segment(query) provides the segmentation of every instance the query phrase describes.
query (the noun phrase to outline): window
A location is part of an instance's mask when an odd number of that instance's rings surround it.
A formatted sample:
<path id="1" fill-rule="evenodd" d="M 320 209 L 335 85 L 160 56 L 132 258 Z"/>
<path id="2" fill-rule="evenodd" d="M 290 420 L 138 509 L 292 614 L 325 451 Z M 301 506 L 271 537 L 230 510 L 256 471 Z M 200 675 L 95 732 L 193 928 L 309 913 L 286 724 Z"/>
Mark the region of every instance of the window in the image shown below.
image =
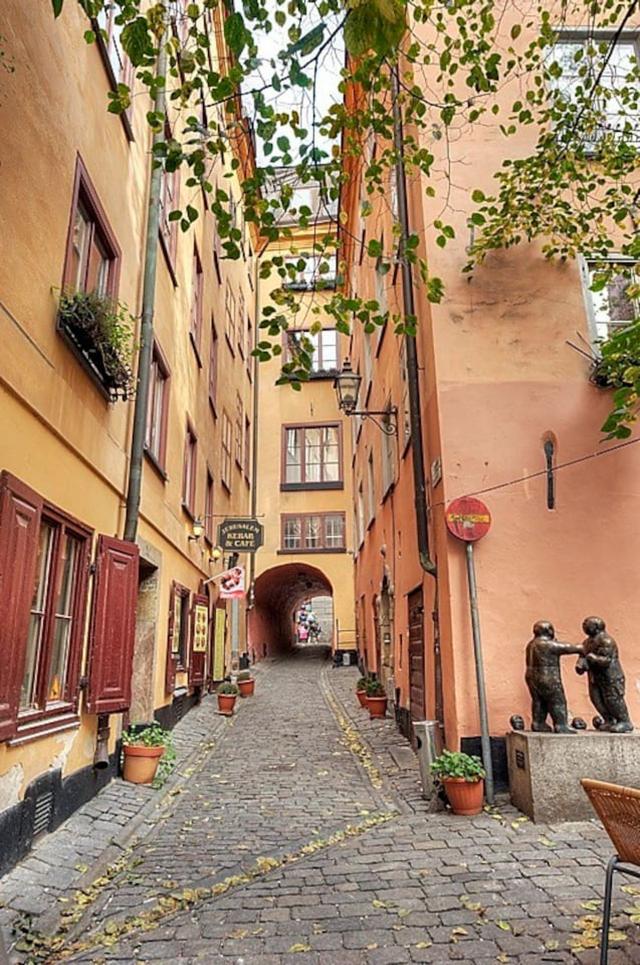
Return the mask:
<path id="1" fill-rule="evenodd" d="M 197 438 L 193 429 L 189 422 L 186 431 L 184 457 L 182 501 L 182 506 L 191 516 L 195 516 L 195 498 L 196 478 L 197 456 Z"/>
<path id="2" fill-rule="evenodd" d="M 250 476 L 251 439 L 251 426 L 249 418 L 245 416 L 244 454 L 244 473 L 245 477 L 249 482 Z"/>
<path id="3" fill-rule="evenodd" d="M 232 442 L 233 431 L 231 421 L 226 411 L 223 411 L 222 418 L 221 459 L 221 479 L 223 484 L 228 491 L 231 491 Z"/>
<path id="4" fill-rule="evenodd" d="M 197 354 L 199 353 L 202 326 L 203 310 L 203 271 L 196 244 L 194 245 L 192 279 L 192 299 L 190 329 L 190 334 L 192 342 Z"/>
<path id="5" fill-rule="evenodd" d="M 370 524 L 374 518 L 375 514 L 375 482 L 373 458 L 373 452 L 370 450 L 367 463 L 367 523 Z"/>
<path id="6" fill-rule="evenodd" d="M 40 527 L 36 579 L 31 608 L 19 709 L 21 715 L 32 715 L 52 709 L 52 705 L 69 704 L 74 701 L 77 684 L 79 649 L 82 645 L 84 600 L 84 588 L 88 543 L 86 531 L 78 531 L 75 525 L 61 518 L 48 518 L 44 511 Z"/>
<path id="7" fill-rule="evenodd" d="M 247 312 L 246 339 L 246 369 L 249 376 L 251 379 L 251 372 L 253 360 L 252 355 L 254 346 L 253 333 L 253 324 L 250 316 Z"/>
<path id="8" fill-rule="evenodd" d="M 385 432 L 382 441 L 382 478 L 383 498 L 387 493 L 395 481 L 395 464 L 396 436 Z M 390 427 L 391 417 L 383 417 L 387 426 Z M 391 402 L 387 399 L 386 408 L 391 408 Z"/>
<path id="9" fill-rule="evenodd" d="M 236 333 L 238 348 L 241 354 L 244 355 L 245 349 L 246 329 L 245 331 L 246 320 L 245 301 L 244 294 L 240 291 L 238 298 L 237 329 Z"/>
<path id="10" fill-rule="evenodd" d="M 234 352 L 234 347 L 236 343 L 236 303 L 235 296 L 228 281 L 227 282 L 225 296 L 225 332 L 231 351 Z"/>
<path id="11" fill-rule="evenodd" d="M 173 632 L 171 654 L 177 661 L 177 670 L 185 669 L 187 662 L 189 631 L 190 591 L 185 587 L 175 583 L 173 597 Z"/>
<path id="12" fill-rule="evenodd" d="M 550 80 L 554 90 L 566 100 L 579 102 L 581 112 L 586 99 L 590 104 L 584 112 L 583 123 L 577 133 L 584 132 L 586 149 L 593 148 L 601 137 L 609 133 L 627 134 L 633 139 L 637 138 L 638 109 L 636 100 L 632 104 L 619 92 L 624 88 L 635 86 L 638 51 L 634 40 L 608 35 L 599 34 L 594 37 L 568 37 L 560 39 L 554 46 L 549 57 Z M 593 95 L 589 93 L 596 79 L 598 88 Z M 625 133 L 625 125 L 629 125 L 629 131 Z"/>
<path id="13" fill-rule="evenodd" d="M 235 433 L 235 460 L 238 467 L 242 469 L 243 463 L 243 438 L 244 416 L 243 402 L 239 393 L 236 393 L 236 400 Z"/>
<path id="14" fill-rule="evenodd" d="M 338 332 L 334 329 L 324 329 L 319 332 L 313 333 L 302 330 L 287 332 L 287 355 L 290 359 L 298 350 L 307 351 L 308 346 L 303 344 L 303 339 L 311 344 L 311 371 L 315 373 L 329 372 L 333 374 L 338 369 Z"/>
<path id="15" fill-rule="evenodd" d="M 117 296 L 117 288 L 120 252 L 101 205 L 82 161 L 78 158 L 75 176 L 71 217 L 63 277 L 63 289 L 70 292 L 84 292 L 113 297 Z"/>
<path id="16" fill-rule="evenodd" d="M 164 471 L 165 466 L 168 413 L 169 385 L 169 372 L 167 364 L 159 345 L 155 341 L 153 350 L 150 374 L 150 380 L 145 439 L 145 451 L 160 470 Z"/>
<path id="17" fill-rule="evenodd" d="M 360 482 L 357 493 L 356 512 L 356 530 L 358 547 L 360 547 L 364 541 L 365 525 L 364 498 L 363 487 L 362 482 Z"/>
<path id="18" fill-rule="evenodd" d="M 633 297 L 633 287 L 638 285 L 638 272 L 636 263 L 629 260 L 616 261 L 612 259 L 609 263 L 585 261 L 583 276 L 592 332 L 595 340 L 599 341 L 606 340 L 618 330 L 631 324 L 640 317 L 638 299 Z M 612 276 L 607 280 L 603 275 L 606 269 L 612 269 Z M 593 285 L 601 290 L 595 291 L 591 289 Z"/>
<path id="19" fill-rule="evenodd" d="M 299 257 L 286 259 L 285 267 L 287 272 L 283 280 L 283 287 L 291 290 L 310 291 L 320 289 L 334 288 L 336 284 L 336 268 L 335 255 L 306 254 L 302 253 Z"/>
<path id="20" fill-rule="evenodd" d="M 408 380 L 406 357 L 406 346 L 403 339 L 400 352 L 400 369 L 402 380 L 402 396 L 400 440 L 401 438 L 402 451 L 406 452 L 411 436 L 411 423 Z"/>
<path id="21" fill-rule="evenodd" d="M 342 449 L 341 430 L 339 425 L 284 426 L 283 488 L 342 488 Z"/>
<path id="22" fill-rule="evenodd" d="M 179 171 L 167 171 L 163 166 L 161 177 L 159 205 L 159 231 L 163 249 L 167 260 L 174 284 L 177 284 L 174 273 L 174 266 L 177 244 L 178 222 L 169 220 L 170 213 L 178 207 L 179 195 Z M 171 129 L 167 122 L 165 126 L 165 137 L 169 142 L 172 138 Z"/>
<path id="23" fill-rule="evenodd" d="M 281 519 L 281 540 L 282 552 L 298 552 L 302 553 L 313 552 L 345 551 L 345 518 L 343 513 L 321 513 L 315 514 L 283 515 Z"/>
<path id="24" fill-rule="evenodd" d="M 215 415 L 216 412 L 216 402 L 218 374 L 218 340 L 217 331 L 212 318 L 211 327 L 210 360 L 209 365 L 209 400 Z"/>
<path id="25" fill-rule="evenodd" d="M 205 538 L 209 544 L 213 544 L 214 525 L 213 518 L 214 496 L 214 481 L 211 472 L 207 470 L 206 478 L 205 499 L 204 519 L 205 529 Z"/>

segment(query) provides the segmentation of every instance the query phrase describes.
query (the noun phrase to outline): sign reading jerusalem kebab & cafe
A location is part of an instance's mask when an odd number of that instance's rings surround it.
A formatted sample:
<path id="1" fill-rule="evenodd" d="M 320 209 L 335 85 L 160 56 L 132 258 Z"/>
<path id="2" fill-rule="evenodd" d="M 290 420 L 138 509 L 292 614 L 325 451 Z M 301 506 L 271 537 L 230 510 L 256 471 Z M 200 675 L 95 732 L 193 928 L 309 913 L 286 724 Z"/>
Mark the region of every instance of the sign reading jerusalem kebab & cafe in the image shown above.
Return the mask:
<path id="1" fill-rule="evenodd" d="M 254 518 L 237 518 L 235 519 L 226 519 L 218 526 L 218 544 L 223 550 L 252 553 L 263 545 L 264 537 L 264 526 Z"/>

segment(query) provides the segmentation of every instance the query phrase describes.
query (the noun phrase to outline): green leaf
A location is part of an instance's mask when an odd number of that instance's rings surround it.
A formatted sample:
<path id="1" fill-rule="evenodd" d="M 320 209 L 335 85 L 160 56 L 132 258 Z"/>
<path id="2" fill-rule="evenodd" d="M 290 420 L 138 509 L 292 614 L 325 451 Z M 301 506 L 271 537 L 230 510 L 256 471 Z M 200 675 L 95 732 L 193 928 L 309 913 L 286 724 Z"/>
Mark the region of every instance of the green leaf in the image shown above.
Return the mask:
<path id="1" fill-rule="evenodd" d="M 513 40 L 517 39 L 521 32 L 522 28 L 521 24 L 514 24 L 510 31 L 511 39 Z"/>
<path id="2" fill-rule="evenodd" d="M 227 17 L 224 24 L 224 33 L 225 39 L 231 51 L 237 56 L 241 54 L 246 44 L 247 38 L 247 33 L 242 15 L 238 12 L 234 12 Z"/>
<path id="3" fill-rule="evenodd" d="M 63 6 L 64 0 L 51 0 L 54 17 L 57 18 L 61 13 Z"/>
<path id="4" fill-rule="evenodd" d="M 139 66 L 144 63 L 147 57 L 153 55 L 154 47 L 149 29 L 149 23 L 145 17 L 138 17 L 125 25 L 122 30 L 121 37 L 122 46 L 134 66 Z"/>
<path id="5" fill-rule="evenodd" d="M 476 203 L 483 203 L 485 200 L 485 196 L 483 192 L 479 189 L 475 189 L 472 193 L 472 200 Z"/>

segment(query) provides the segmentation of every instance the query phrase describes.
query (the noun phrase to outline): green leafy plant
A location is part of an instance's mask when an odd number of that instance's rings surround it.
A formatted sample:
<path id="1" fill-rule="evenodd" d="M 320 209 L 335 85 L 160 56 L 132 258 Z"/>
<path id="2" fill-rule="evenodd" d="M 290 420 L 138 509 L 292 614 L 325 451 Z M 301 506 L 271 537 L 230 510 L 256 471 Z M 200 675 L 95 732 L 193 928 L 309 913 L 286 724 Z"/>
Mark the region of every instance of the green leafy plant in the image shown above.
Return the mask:
<path id="1" fill-rule="evenodd" d="M 365 677 L 360 677 L 356 684 L 356 691 L 366 691 L 369 682 L 369 678 Z"/>
<path id="2" fill-rule="evenodd" d="M 177 761 L 176 753 L 171 736 L 167 734 L 168 739 L 165 745 L 165 751 L 159 762 L 155 777 L 152 783 L 153 789 L 158 789 L 164 785 L 175 768 Z"/>
<path id="3" fill-rule="evenodd" d="M 386 692 L 381 682 L 375 679 L 367 680 L 365 689 L 368 697 L 386 697 Z"/>
<path id="4" fill-rule="evenodd" d="M 599 346 L 600 356 L 594 364 L 591 379 L 598 387 L 614 389 L 613 400 L 613 409 L 602 427 L 608 438 L 628 438 L 632 431 L 628 424 L 635 421 L 640 403 L 640 320 L 631 325 L 616 332 Z"/>
<path id="5" fill-rule="evenodd" d="M 432 774 L 440 780 L 445 780 L 449 778 L 461 778 L 468 782 L 476 782 L 485 777 L 485 771 L 481 759 L 474 755 L 468 755 L 462 752 L 444 750 L 440 756 L 430 764 Z"/>
<path id="6" fill-rule="evenodd" d="M 244 681 L 252 679 L 252 675 L 250 670 L 243 670 L 238 673 L 237 678 L 238 681 Z"/>
<path id="7" fill-rule="evenodd" d="M 133 350 L 133 323 L 126 307 L 108 297 L 92 292 L 61 292 L 58 313 L 58 324 L 91 366 L 105 386 L 115 394 L 127 398 L 131 388 L 132 376 L 131 366 Z"/>
<path id="8" fill-rule="evenodd" d="M 122 743 L 126 746 L 140 746 L 155 747 L 162 746 L 166 747 L 173 743 L 170 732 L 161 727 L 160 723 L 154 722 L 142 728 L 134 724 L 122 733 Z"/>
<path id="9" fill-rule="evenodd" d="M 218 695 L 235 696 L 239 695 L 239 689 L 235 684 L 228 682 L 222 682 L 218 687 L 216 691 Z"/>

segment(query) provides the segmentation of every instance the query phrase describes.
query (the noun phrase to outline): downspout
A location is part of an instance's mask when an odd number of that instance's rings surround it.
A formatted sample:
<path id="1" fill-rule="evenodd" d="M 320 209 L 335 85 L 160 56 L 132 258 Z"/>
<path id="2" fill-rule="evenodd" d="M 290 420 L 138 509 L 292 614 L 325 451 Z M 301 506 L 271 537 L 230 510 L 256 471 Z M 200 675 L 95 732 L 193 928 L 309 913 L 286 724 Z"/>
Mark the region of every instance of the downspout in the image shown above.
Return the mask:
<path id="1" fill-rule="evenodd" d="M 258 453 L 257 449 L 258 437 L 259 402 L 258 398 L 259 378 L 259 357 L 253 356 L 253 396 L 252 419 L 252 451 L 251 474 L 251 517 L 255 518 L 257 514 L 257 481 Z M 260 308 L 259 273 L 260 259 L 267 245 L 260 250 L 256 251 L 254 274 L 254 337 L 257 341 Z M 254 586 L 255 574 L 255 553 L 251 553 L 249 561 L 249 605 L 248 609 L 252 609 L 254 605 L 255 590 Z M 247 622 L 247 649 L 248 647 L 248 620 Z"/>
<path id="2" fill-rule="evenodd" d="M 155 156 L 152 150 L 152 161 L 145 244 L 142 307 L 135 404 L 129 463 L 129 471 L 124 532 L 124 539 L 135 543 L 138 525 L 141 496 L 143 459 L 153 345 L 153 330 L 159 226 L 160 196 L 162 173 L 162 165 L 153 163 Z M 156 76 L 165 79 L 167 57 L 163 34 L 160 40 Z M 154 109 L 156 116 L 165 113 L 165 93 L 163 84 L 155 88 Z M 164 137 L 164 128 L 154 131 L 152 144 L 154 148 Z"/>
<path id="3" fill-rule="evenodd" d="M 406 334 L 405 343 L 411 433 L 414 493 L 419 560 L 423 570 L 435 577 L 436 565 L 430 555 L 428 524 L 427 489 L 425 475 L 420 392 L 416 340 L 415 335 Z M 405 316 L 415 316 L 415 304 L 413 284 L 412 267 L 405 255 L 407 241 L 410 235 L 404 155 L 402 118 L 399 100 L 398 66 L 392 69 L 392 87 L 394 130 L 394 145 L 397 157 L 395 166 L 399 214 L 400 232 L 403 309 Z"/>

